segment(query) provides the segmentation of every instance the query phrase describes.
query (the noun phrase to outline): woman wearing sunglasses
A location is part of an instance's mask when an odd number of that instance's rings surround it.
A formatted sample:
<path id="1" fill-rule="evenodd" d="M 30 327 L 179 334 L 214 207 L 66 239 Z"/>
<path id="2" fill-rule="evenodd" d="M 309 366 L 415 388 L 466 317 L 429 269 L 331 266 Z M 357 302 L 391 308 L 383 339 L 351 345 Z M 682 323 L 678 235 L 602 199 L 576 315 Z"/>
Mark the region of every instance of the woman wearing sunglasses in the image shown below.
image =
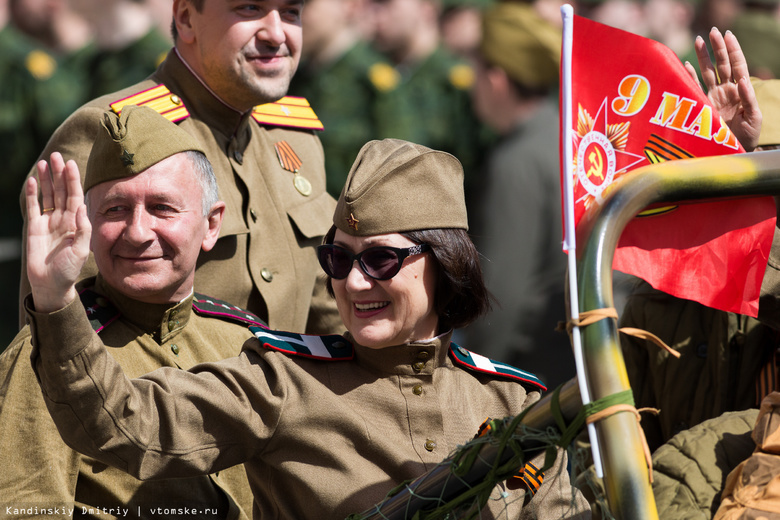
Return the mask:
<path id="1" fill-rule="evenodd" d="M 64 439 L 78 450 L 143 479 L 205 474 L 244 462 L 254 496 L 254 517 L 284 519 L 339 519 L 371 509 L 393 488 L 428 471 L 476 435 L 484 419 L 514 416 L 539 398 L 543 386 L 532 374 L 492 361 L 451 343 L 452 329 L 466 325 L 490 307 L 475 249 L 468 237 L 461 165 L 453 156 L 400 140 L 371 141 L 363 148 L 351 170 L 334 215 L 334 226 L 318 253 L 347 331 L 345 336 L 315 337 L 257 329 L 239 357 L 196 367 L 189 371 L 162 369 L 130 382 L 93 333 L 87 345 L 39 344 L 33 359 L 51 413 Z M 544 455 L 531 460 L 521 475 L 496 486 L 478 518 L 591 518 L 586 502 L 570 484 L 562 451 L 553 466 L 540 475 Z M 34 338 L 73 337 L 73 327 L 89 328 L 86 316 L 74 316 L 66 322 L 33 314 Z M 69 334 L 58 334 L 57 326 L 71 329 Z"/>

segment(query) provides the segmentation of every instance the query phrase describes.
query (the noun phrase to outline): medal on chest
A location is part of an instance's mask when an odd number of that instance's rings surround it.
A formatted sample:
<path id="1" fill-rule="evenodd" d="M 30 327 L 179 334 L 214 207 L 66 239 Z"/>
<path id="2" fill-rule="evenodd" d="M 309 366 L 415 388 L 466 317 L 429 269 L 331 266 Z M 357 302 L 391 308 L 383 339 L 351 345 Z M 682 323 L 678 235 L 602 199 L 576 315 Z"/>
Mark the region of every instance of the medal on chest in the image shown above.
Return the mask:
<path id="1" fill-rule="evenodd" d="M 280 141 L 274 144 L 274 145 L 280 164 L 283 169 L 293 173 L 293 182 L 294 186 L 299 193 L 304 196 L 309 196 L 312 192 L 312 187 L 310 182 L 299 172 L 302 162 L 290 145 L 285 141 Z"/>

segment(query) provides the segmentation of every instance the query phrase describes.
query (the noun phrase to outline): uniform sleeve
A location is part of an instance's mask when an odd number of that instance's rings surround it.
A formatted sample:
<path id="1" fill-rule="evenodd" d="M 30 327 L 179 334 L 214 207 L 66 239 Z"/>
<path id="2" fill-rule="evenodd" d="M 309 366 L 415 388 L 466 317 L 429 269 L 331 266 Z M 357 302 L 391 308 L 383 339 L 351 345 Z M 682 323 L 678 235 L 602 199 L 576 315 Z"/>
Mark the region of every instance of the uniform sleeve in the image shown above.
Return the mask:
<path id="1" fill-rule="evenodd" d="M 68 118 L 54 133 L 37 160 L 48 160 L 52 152 L 60 152 L 65 160 L 75 160 L 79 168 L 83 180 L 86 170 L 86 166 L 90 150 L 99 129 L 104 109 L 97 106 L 87 106 L 80 109 Z M 19 301 L 19 324 L 20 328 L 25 326 L 24 298 L 32 291 L 27 277 L 26 256 L 26 239 L 27 235 L 26 204 L 23 184 L 20 193 L 20 206 L 24 222 L 22 232 L 22 262 L 20 276 Z M 90 259 L 81 274 L 81 279 L 93 276 L 97 273 L 91 254 Z M 28 177 L 36 174 L 36 162 L 31 168 Z"/>
<path id="2" fill-rule="evenodd" d="M 73 448 L 141 479 L 189 477 L 215 472 L 246 461 L 272 436 L 278 422 L 284 396 L 272 393 L 271 385 L 282 386 L 283 379 L 264 369 L 259 362 L 249 363 L 247 355 L 218 362 L 198 365 L 189 371 L 164 367 L 131 382 L 92 330 L 78 301 L 65 308 L 52 314 L 40 314 L 29 311 L 33 336 L 32 363 L 42 389 L 47 408 L 65 442 Z"/>
<path id="3" fill-rule="evenodd" d="M 73 507 L 80 456 L 64 444 L 46 408 L 37 382 L 29 361 L 31 348 L 26 328 L 0 358 L 0 458 L 3 462 L 3 468 L 0 472 L 0 494 L 3 506 L 15 509 L 14 518 L 41 517 L 33 513 L 36 509 L 54 511 L 58 508 Z"/>

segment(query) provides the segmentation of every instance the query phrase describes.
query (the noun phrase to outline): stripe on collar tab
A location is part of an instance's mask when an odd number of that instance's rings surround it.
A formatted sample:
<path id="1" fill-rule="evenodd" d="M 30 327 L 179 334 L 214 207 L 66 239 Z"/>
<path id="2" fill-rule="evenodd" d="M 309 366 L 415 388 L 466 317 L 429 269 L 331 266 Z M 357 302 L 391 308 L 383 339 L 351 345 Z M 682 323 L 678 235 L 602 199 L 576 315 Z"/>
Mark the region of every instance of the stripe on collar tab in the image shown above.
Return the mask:
<path id="1" fill-rule="evenodd" d="M 197 314 L 219 318 L 245 325 L 252 325 L 267 329 L 268 328 L 264 321 L 253 313 L 224 301 L 195 292 L 193 299 L 193 309 Z"/>
<path id="2" fill-rule="evenodd" d="M 282 331 L 272 331 L 254 326 L 249 328 L 264 348 L 281 352 L 286 354 L 322 360 L 331 360 L 336 361 L 354 359 L 354 349 L 351 343 L 342 336 L 338 335 L 304 335 Z"/>
<path id="3" fill-rule="evenodd" d="M 476 372 L 487 373 L 497 375 L 516 380 L 529 384 L 543 391 L 547 391 L 547 387 L 536 376 L 529 372 L 524 371 L 510 365 L 490 359 L 477 353 L 471 352 L 455 343 L 451 343 L 449 352 L 454 361 L 459 365 Z"/>
<path id="4" fill-rule="evenodd" d="M 107 298 L 88 288 L 83 290 L 79 293 L 80 299 L 92 327 L 95 332 L 99 333 L 108 325 L 121 316 L 120 312 Z"/>

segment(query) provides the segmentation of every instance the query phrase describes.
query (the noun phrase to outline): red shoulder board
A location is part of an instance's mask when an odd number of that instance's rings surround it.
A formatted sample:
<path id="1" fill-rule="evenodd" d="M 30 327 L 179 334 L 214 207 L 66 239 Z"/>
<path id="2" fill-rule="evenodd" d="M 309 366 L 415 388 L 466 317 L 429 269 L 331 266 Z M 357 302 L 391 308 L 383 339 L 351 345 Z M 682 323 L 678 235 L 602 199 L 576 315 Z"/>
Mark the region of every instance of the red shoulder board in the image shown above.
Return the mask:
<path id="1" fill-rule="evenodd" d="M 117 115 L 121 114 L 123 107 L 130 105 L 147 106 L 153 109 L 170 121 L 177 122 L 187 118 L 189 114 L 182 100 L 175 94 L 171 93 L 165 85 L 161 84 L 158 86 L 142 91 L 120 100 L 110 103 L 110 107 Z"/>
<path id="2" fill-rule="evenodd" d="M 257 106 L 253 108 L 252 116 L 259 124 L 273 126 L 278 126 L 307 129 L 312 130 L 323 130 L 324 126 L 320 121 L 306 99 L 301 97 L 286 96 L 277 101 Z"/>

